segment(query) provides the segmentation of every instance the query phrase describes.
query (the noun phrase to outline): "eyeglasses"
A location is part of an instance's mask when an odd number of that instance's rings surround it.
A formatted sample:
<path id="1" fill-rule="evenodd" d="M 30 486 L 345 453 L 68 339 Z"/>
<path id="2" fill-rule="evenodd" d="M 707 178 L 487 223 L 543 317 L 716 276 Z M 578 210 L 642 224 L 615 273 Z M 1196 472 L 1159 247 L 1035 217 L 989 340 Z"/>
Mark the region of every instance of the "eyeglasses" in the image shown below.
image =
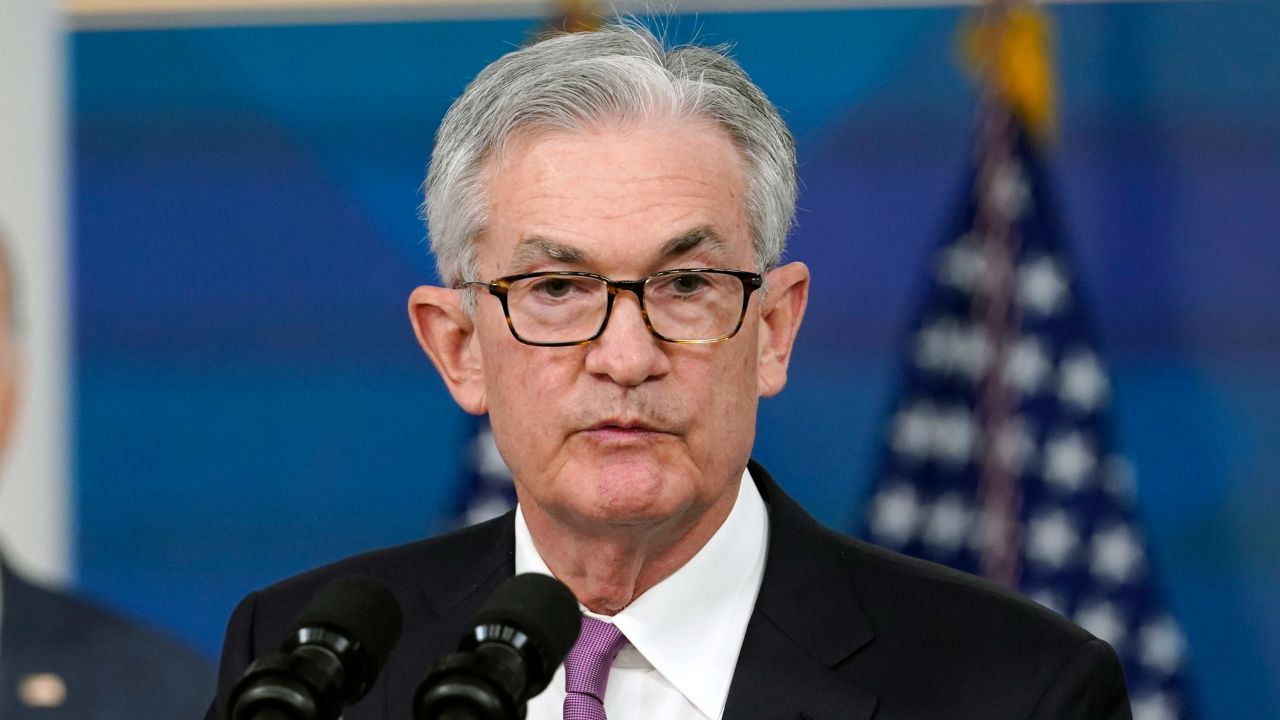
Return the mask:
<path id="1" fill-rule="evenodd" d="M 517 341 L 534 346 L 569 346 L 590 343 L 604 332 L 619 290 L 631 291 L 639 299 L 641 314 L 649 331 L 662 341 L 683 344 L 707 344 L 729 339 L 741 328 L 751 293 L 763 286 L 763 276 L 753 272 L 712 268 L 662 270 L 637 280 L 616 281 L 597 274 L 582 272 L 537 272 L 497 278 L 489 282 L 472 281 L 459 284 L 457 288 L 483 287 L 500 299 L 509 328 Z"/>

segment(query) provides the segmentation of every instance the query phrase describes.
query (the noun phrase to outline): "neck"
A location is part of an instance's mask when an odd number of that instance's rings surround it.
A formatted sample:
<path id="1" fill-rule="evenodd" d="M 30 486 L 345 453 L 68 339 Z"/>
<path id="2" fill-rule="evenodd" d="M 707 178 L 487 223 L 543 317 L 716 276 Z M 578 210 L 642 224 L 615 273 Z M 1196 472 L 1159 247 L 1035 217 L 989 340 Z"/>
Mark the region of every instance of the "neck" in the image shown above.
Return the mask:
<path id="1" fill-rule="evenodd" d="M 580 603 L 596 614 L 614 615 L 685 564 L 707 543 L 728 517 L 738 494 L 734 492 L 697 512 L 648 524 L 603 526 L 565 523 L 535 504 L 522 502 L 521 508 L 537 551 L 553 574 L 571 590 Z"/>

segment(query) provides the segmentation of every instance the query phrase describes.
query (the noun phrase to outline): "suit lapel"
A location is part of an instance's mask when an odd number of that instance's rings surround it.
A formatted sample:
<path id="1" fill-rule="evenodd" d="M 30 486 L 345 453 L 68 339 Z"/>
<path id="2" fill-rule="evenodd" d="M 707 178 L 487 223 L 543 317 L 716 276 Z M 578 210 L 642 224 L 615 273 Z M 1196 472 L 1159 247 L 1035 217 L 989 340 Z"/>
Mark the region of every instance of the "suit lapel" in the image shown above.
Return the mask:
<path id="1" fill-rule="evenodd" d="M 760 594 L 750 620 L 727 701 L 724 718 L 749 719 L 864 720 L 871 717 L 876 707 L 876 696 L 839 672 L 838 666 L 873 640 L 874 633 L 856 594 L 846 558 L 842 557 L 839 544 L 778 487 L 762 467 L 753 462 L 749 468 L 770 511 L 769 551 Z"/>
<path id="2" fill-rule="evenodd" d="M 734 720 L 863 720 L 871 717 L 876 705 L 876 696 L 837 674 L 831 667 L 815 658 L 789 635 L 761 613 L 756 613 L 749 624 L 723 717 Z"/>

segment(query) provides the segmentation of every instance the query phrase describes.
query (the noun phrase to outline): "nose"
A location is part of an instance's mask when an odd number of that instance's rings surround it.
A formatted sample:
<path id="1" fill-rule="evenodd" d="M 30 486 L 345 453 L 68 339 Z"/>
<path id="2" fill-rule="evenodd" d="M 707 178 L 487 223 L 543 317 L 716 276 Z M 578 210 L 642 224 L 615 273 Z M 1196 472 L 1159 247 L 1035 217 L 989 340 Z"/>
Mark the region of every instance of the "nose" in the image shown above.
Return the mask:
<path id="1" fill-rule="evenodd" d="M 606 377 L 616 384 L 626 387 L 635 387 L 649 380 L 666 374 L 670 369 L 670 360 L 663 348 L 664 344 L 649 331 L 642 314 L 639 299 L 633 292 L 620 292 L 615 296 L 613 308 L 603 333 L 587 346 L 586 370 L 596 376 Z"/>

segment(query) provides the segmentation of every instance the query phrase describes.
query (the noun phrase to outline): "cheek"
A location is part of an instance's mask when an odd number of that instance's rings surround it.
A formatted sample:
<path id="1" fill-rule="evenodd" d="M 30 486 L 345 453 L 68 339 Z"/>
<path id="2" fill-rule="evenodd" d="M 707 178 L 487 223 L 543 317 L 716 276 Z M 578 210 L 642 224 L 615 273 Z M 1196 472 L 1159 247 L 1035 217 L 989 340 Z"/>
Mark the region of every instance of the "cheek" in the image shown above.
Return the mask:
<path id="1" fill-rule="evenodd" d="M 755 354 L 745 350 L 754 347 L 754 338 L 734 338 L 734 342 L 743 341 L 733 352 L 715 354 L 710 362 L 691 359 L 685 391 L 689 399 L 697 399 L 691 406 L 697 409 L 695 417 L 706 441 L 719 444 L 724 442 L 723 438 L 741 436 L 744 427 L 754 427 L 757 389 Z"/>
<path id="2" fill-rule="evenodd" d="M 743 353 L 735 364 L 725 371 L 727 377 L 731 378 L 732 387 L 726 387 L 723 392 L 729 407 L 727 411 L 731 416 L 731 420 L 737 423 L 733 431 L 737 433 L 744 433 L 748 438 L 753 437 L 758 404 L 757 389 L 758 391 L 757 366 L 754 353 Z"/>
<path id="3" fill-rule="evenodd" d="M 545 376 L 549 369 L 543 364 L 534 362 L 521 351 L 508 350 L 498 355 L 498 360 L 485 364 L 486 391 L 490 423 L 501 454 L 509 467 L 519 475 L 528 475 L 529 469 L 546 466 L 560 440 L 557 434 L 562 408 L 553 404 L 554 395 L 549 391 Z"/>
<path id="4" fill-rule="evenodd" d="M 722 366 L 719 371 L 725 379 L 724 383 L 727 392 L 732 387 L 732 399 L 755 406 L 757 399 L 759 344 L 759 333 L 748 323 L 744 321 L 744 326 L 738 335 L 732 340 L 735 344 L 732 353 L 725 353 Z"/>
<path id="5" fill-rule="evenodd" d="M 505 338 L 500 336 L 483 340 L 485 386 L 489 412 L 495 426 L 500 425 L 527 441 L 540 436 L 550 436 L 565 416 L 573 410 L 571 390 L 576 366 L 581 364 L 566 349 L 533 347 L 518 343 L 508 334 Z"/>

